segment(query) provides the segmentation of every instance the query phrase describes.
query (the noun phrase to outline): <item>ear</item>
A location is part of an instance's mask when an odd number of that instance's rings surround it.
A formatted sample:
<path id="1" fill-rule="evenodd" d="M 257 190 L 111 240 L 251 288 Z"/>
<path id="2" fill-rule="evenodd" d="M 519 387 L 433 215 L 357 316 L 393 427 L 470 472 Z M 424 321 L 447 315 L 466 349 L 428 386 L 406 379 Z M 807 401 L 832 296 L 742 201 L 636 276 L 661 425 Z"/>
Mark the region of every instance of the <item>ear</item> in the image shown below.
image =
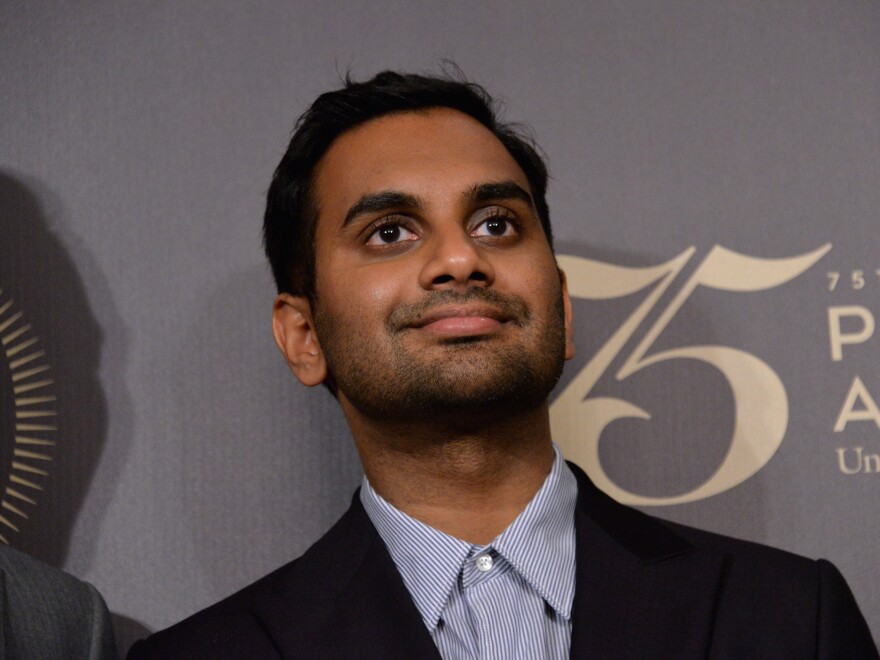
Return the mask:
<path id="1" fill-rule="evenodd" d="M 564 310 L 564 323 L 566 340 L 565 359 L 569 360 L 573 358 L 575 354 L 575 349 L 573 337 L 573 316 L 571 303 L 567 285 L 567 279 L 564 271 L 558 269 L 561 284 Z"/>
<path id="2" fill-rule="evenodd" d="M 328 372 L 326 362 L 314 331 L 314 324 L 311 306 L 306 298 L 283 293 L 275 299 L 273 307 L 272 329 L 276 344 L 284 356 L 291 370 L 301 383 L 309 387 L 318 385 L 326 379 Z"/>

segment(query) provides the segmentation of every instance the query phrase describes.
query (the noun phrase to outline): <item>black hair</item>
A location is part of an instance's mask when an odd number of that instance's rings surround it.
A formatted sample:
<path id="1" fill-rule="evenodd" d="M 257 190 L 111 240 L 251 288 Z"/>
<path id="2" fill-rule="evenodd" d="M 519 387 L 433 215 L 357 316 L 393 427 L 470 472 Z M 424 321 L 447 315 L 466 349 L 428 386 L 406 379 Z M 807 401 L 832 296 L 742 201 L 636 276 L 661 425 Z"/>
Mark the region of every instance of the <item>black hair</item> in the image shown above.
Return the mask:
<path id="1" fill-rule="evenodd" d="M 347 75 L 341 89 L 321 94 L 297 121 L 290 143 L 274 174 L 268 191 L 263 231 L 264 246 L 279 291 L 306 297 L 313 305 L 315 301 L 315 230 L 317 210 L 312 191 L 314 169 L 335 139 L 345 132 L 366 122 L 386 115 L 437 108 L 451 108 L 476 119 L 496 136 L 523 170 L 529 182 L 537 213 L 552 248 L 552 237 L 546 195 L 548 172 L 534 142 L 516 125 L 499 121 L 494 100 L 480 85 L 446 75 L 434 76 L 384 71 L 365 82 L 355 82 Z"/>

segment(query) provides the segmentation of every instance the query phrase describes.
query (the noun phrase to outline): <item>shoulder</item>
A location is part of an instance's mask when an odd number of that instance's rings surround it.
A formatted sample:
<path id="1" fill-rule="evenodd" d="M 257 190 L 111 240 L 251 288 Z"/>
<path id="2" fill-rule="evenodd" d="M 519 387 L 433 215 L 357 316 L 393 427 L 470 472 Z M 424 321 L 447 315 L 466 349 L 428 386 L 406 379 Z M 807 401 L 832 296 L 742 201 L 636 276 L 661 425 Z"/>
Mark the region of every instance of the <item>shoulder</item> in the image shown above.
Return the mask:
<path id="1" fill-rule="evenodd" d="M 793 573 L 802 577 L 803 572 L 814 572 L 816 568 L 816 561 L 797 554 L 760 543 L 733 537 L 700 529 L 646 515 L 686 541 L 697 550 L 736 557 L 741 562 L 754 567 L 765 566 L 774 572 Z"/>
<path id="2" fill-rule="evenodd" d="M 109 613 L 103 599 L 94 587 L 70 575 L 6 546 L 0 546 L 0 569 L 4 594 L 4 631 L 3 640 L 8 657 L 22 658 L 67 658 L 71 657 L 112 658 L 115 654 Z"/>
<path id="3" fill-rule="evenodd" d="M 271 658 L 280 656 L 264 633 L 259 612 L 267 603 L 284 596 L 290 582 L 296 582 L 302 557 L 285 565 L 254 583 L 172 626 L 136 643 L 127 654 L 128 659 L 205 657 L 220 658 L 255 657 Z"/>
<path id="4" fill-rule="evenodd" d="M 301 556 L 215 604 L 192 615 L 182 621 L 135 644 L 129 651 L 128 659 L 210 657 L 218 659 L 249 657 L 273 658 L 281 655 L 272 638 L 272 620 L 283 614 L 291 626 L 301 626 L 315 618 L 314 603 L 329 599 L 342 589 L 348 576 L 356 568 L 351 559 L 361 557 L 376 535 L 356 496 L 351 508 L 331 529 Z"/>
<path id="5" fill-rule="evenodd" d="M 716 603 L 715 644 L 722 648 L 737 648 L 744 631 L 766 631 L 767 649 L 784 641 L 789 630 L 808 630 L 818 657 L 878 658 L 870 630 L 844 577 L 832 563 L 824 559 L 815 560 L 761 544 L 729 537 L 673 523 L 662 521 L 664 525 L 692 544 L 697 552 L 714 554 L 723 558 L 724 570 Z"/>
<path id="6" fill-rule="evenodd" d="M 599 490 L 578 466 L 568 463 L 578 482 L 578 512 L 589 519 L 597 530 L 643 562 L 649 563 L 673 557 L 690 555 L 713 556 L 724 561 L 727 578 L 731 577 L 730 571 L 742 572 L 744 578 L 750 575 L 763 583 L 789 579 L 798 581 L 817 576 L 818 566 L 817 562 L 795 554 L 758 543 L 739 539 L 664 520 L 618 502 Z"/>
<path id="7" fill-rule="evenodd" d="M 759 543 L 731 537 L 656 518 L 652 518 L 691 545 L 695 553 L 719 557 L 723 562 L 723 595 L 729 599 L 761 596 L 767 605 L 776 597 L 804 605 L 819 604 L 820 592 L 823 581 L 833 581 L 842 578 L 836 568 L 827 560 L 815 560 L 787 551 Z"/>
<path id="8" fill-rule="evenodd" d="M 759 644 L 768 652 L 778 647 L 777 657 L 789 656 L 793 644 L 800 644 L 805 649 L 815 649 L 819 657 L 877 658 L 877 654 L 867 625 L 844 578 L 832 563 L 822 559 L 814 560 L 779 549 L 663 520 L 619 503 L 598 490 L 577 466 L 570 466 L 578 480 L 578 511 L 580 528 L 588 531 L 594 549 L 603 548 L 606 558 L 585 555 L 586 560 L 604 562 L 625 585 L 655 579 L 667 595 L 698 594 L 707 604 L 706 615 L 711 622 L 713 648 L 731 650 Z M 607 554 L 616 557 L 612 564 L 607 562 Z"/>

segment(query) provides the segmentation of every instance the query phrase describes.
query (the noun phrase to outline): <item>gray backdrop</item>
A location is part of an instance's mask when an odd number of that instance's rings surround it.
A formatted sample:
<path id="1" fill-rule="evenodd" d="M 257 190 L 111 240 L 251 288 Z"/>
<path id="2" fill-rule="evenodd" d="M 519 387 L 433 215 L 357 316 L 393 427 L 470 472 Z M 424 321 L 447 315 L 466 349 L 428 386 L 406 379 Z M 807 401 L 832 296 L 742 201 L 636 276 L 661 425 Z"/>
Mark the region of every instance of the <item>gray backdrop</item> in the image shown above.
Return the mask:
<path id="1" fill-rule="evenodd" d="M 5 1 L 0 8 L 0 332 L 6 356 L 0 356 L 0 477 L 3 481 L 0 533 L 8 542 L 97 585 L 115 614 L 121 646 L 204 607 L 299 554 L 344 511 L 360 471 L 343 419 L 326 392 L 298 387 L 278 356 L 268 329 L 273 290 L 258 242 L 264 194 L 298 113 L 349 69 L 362 78 L 383 68 L 430 69 L 447 57 L 505 100 L 508 118 L 529 123 L 548 155 L 553 177 L 550 199 L 559 253 L 573 272 L 578 357 L 569 364 L 554 403 L 554 430 L 567 451 L 608 487 L 657 515 L 835 561 L 847 577 L 876 637 L 880 636 L 880 578 L 876 566 L 880 493 L 880 336 L 873 333 L 873 317 L 880 312 L 880 122 L 880 3 L 866 1 L 619 2 L 371 2 L 52 3 Z M 715 244 L 749 257 L 719 259 Z M 779 261 L 820 250 L 809 263 Z"/>

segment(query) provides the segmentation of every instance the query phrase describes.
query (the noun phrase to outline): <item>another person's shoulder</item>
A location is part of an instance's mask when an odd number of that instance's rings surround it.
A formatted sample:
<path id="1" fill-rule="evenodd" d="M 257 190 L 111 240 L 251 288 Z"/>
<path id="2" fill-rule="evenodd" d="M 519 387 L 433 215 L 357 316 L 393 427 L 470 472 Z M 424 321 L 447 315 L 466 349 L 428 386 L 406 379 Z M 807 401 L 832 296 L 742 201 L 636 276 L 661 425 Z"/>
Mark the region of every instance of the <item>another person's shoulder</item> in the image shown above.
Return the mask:
<path id="1" fill-rule="evenodd" d="M 82 658 L 99 659 L 115 657 L 114 642 L 109 613 L 103 599 L 94 587 L 68 574 L 4 545 L 0 545 L 0 573 L 3 595 L 3 642 L 5 657 L 26 659 L 31 658 Z"/>

